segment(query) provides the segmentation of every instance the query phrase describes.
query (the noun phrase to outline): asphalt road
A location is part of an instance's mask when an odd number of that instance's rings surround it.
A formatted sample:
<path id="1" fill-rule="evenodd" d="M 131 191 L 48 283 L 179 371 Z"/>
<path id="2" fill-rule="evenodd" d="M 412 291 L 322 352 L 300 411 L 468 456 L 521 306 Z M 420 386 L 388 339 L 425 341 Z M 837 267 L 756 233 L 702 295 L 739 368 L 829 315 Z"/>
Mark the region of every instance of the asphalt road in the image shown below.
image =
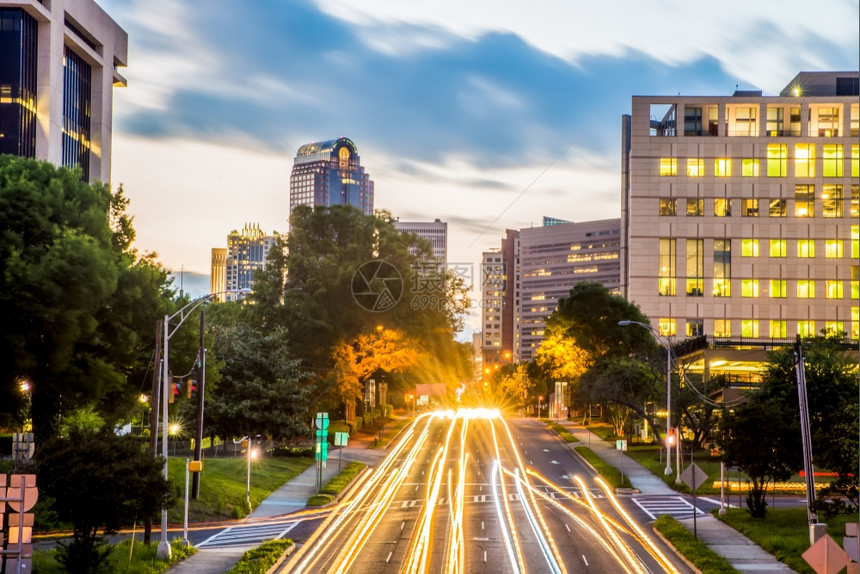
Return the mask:
<path id="1" fill-rule="evenodd" d="M 602 489 L 559 438 L 538 421 L 492 417 L 488 412 L 464 412 L 459 416 L 421 416 L 391 449 L 390 455 L 349 492 L 348 501 L 319 522 L 306 521 L 290 528 L 289 536 L 301 545 L 280 572 L 365 572 L 382 573 L 439 571 L 454 572 L 689 572 L 688 568 L 669 552 L 650 531 L 651 518 L 630 500 L 619 500 Z"/>

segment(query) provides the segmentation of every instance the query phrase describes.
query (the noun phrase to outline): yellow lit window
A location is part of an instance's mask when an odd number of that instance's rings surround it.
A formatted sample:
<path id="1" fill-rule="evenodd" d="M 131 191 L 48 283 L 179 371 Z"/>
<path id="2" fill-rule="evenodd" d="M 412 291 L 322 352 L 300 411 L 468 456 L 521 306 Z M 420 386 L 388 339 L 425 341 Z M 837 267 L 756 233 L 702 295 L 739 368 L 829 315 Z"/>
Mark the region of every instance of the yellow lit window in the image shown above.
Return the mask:
<path id="1" fill-rule="evenodd" d="M 851 307 L 851 325 L 849 334 L 851 338 L 856 340 L 860 338 L 860 307 Z"/>
<path id="2" fill-rule="evenodd" d="M 783 258 L 787 256 L 787 241 L 784 239 L 771 239 L 769 242 L 769 251 L 770 257 L 775 258 Z"/>
<path id="3" fill-rule="evenodd" d="M 787 169 L 787 144 L 768 144 L 767 149 L 767 177 L 786 177 Z"/>
<path id="4" fill-rule="evenodd" d="M 727 319 L 714 319 L 714 337 L 718 337 L 722 338 L 731 337 L 731 321 Z"/>
<path id="5" fill-rule="evenodd" d="M 798 321 L 798 334 L 802 337 L 814 337 L 817 333 L 815 327 L 815 321 Z"/>
<path id="6" fill-rule="evenodd" d="M 705 173 L 704 158 L 687 158 L 687 177 L 703 177 Z"/>
<path id="7" fill-rule="evenodd" d="M 741 239 L 741 257 L 759 257 L 759 239 Z"/>
<path id="8" fill-rule="evenodd" d="M 722 279 L 714 279 L 714 284 L 713 295 L 716 297 L 731 297 L 731 283 L 730 279 Z"/>
<path id="9" fill-rule="evenodd" d="M 797 245 L 797 258 L 815 258 L 815 240 L 798 240 Z"/>
<path id="10" fill-rule="evenodd" d="M 677 209 L 677 200 L 673 198 L 659 198 L 659 216 L 675 216 Z"/>
<path id="11" fill-rule="evenodd" d="M 815 177 L 815 144 L 795 144 L 795 177 Z"/>
<path id="12" fill-rule="evenodd" d="M 759 281 L 756 279 L 741 279 L 741 296 L 747 298 L 755 298 L 759 297 Z"/>
<path id="13" fill-rule="evenodd" d="M 851 257 L 856 260 L 856 259 L 860 258 L 860 226 L 856 225 L 851 225 Z"/>
<path id="14" fill-rule="evenodd" d="M 852 144 L 851 149 L 851 177 L 860 177 L 860 145 L 856 144 Z"/>
<path id="15" fill-rule="evenodd" d="M 825 330 L 828 334 L 833 335 L 838 335 L 844 332 L 844 322 L 840 321 L 825 321 Z"/>
<path id="16" fill-rule="evenodd" d="M 843 281 L 839 280 L 826 280 L 825 283 L 825 297 L 828 299 L 843 299 Z"/>
<path id="17" fill-rule="evenodd" d="M 825 137 L 839 137 L 840 128 L 840 107 L 823 107 L 810 106 L 811 118 L 809 134 L 812 136 Z"/>
<path id="18" fill-rule="evenodd" d="M 731 216 L 731 199 L 723 198 L 716 198 L 714 201 L 714 215 L 720 217 Z"/>
<path id="19" fill-rule="evenodd" d="M 842 213 L 843 196 L 842 191 L 843 188 L 841 184 L 826 184 L 823 186 L 822 199 L 822 216 L 828 218 L 842 218 Z"/>
<path id="20" fill-rule="evenodd" d="M 856 280 L 850 280 L 850 297 L 855 300 L 860 299 L 860 281 Z"/>
<path id="21" fill-rule="evenodd" d="M 843 177 L 843 146 L 840 144 L 824 144 L 822 149 L 823 163 L 823 177 Z"/>
<path id="22" fill-rule="evenodd" d="M 787 321 L 783 320 L 769 320 L 769 336 L 772 338 L 787 338 Z"/>
<path id="23" fill-rule="evenodd" d="M 795 184 L 795 217 L 814 217 L 814 201 L 815 189 L 814 185 L 804 184 Z"/>
<path id="24" fill-rule="evenodd" d="M 686 216 L 704 216 L 704 199 L 687 199 L 687 203 Z"/>
<path id="25" fill-rule="evenodd" d="M 770 279 L 769 282 L 770 298 L 787 298 L 787 281 L 783 279 Z"/>
<path id="26" fill-rule="evenodd" d="M 825 258 L 843 258 L 843 242 L 840 240 L 825 240 Z"/>
<path id="27" fill-rule="evenodd" d="M 658 246 L 659 253 L 658 284 L 659 294 L 662 296 L 674 296 L 676 293 L 676 251 L 677 241 L 673 238 L 666 239 L 660 238 Z"/>
<path id="28" fill-rule="evenodd" d="M 772 199 L 769 203 L 769 217 L 786 217 L 787 213 L 787 203 L 785 199 Z"/>
<path id="29" fill-rule="evenodd" d="M 715 177 L 730 177 L 732 174 L 732 163 L 731 158 L 715 158 L 715 162 L 714 166 L 715 170 Z"/>
<path id="30" fill-rule="evenodd" d="M 661 335 L 666 336 L 674 336 L 676 333 L 676 320 L 672 318 L 659 318 L 659 331 Z"/>
<path id="31" fill-rule="evenodd" d="M 759 336 L 759 321 L 751 319 L 746 319 L 741 321 L 741 337 L 756 338 Z"/>
<path id="32" fill-rule="evenodd" d="M 852 184 L 851 187 L 850 212 L 851 218 L 856 219 L 860 214 L 860 185 Z"/>
<path id="33" fill-rule="evenodd" d="M 815 280 L 798 280 L 797 285 L 797 298 L 802 299 L 808 299 L 815 298 Z"/>
<path id="34" fill-rule="evenodd" d="M 744 217 L 758 217 L 759 213 L 759 199 L 742 199 L 741 214 Z"/>
<path id="35" fill-rule="evenodd" d="M 760 164 L 759 159 L 753 158 L 742 158 L 742 177 L 758 177 L 760 170 Z"/>
<path id="36" fill-rule="evenodd" d="M 659 171 L 659 176 L 677 176 L 677 158 L 660 158 Z"/>

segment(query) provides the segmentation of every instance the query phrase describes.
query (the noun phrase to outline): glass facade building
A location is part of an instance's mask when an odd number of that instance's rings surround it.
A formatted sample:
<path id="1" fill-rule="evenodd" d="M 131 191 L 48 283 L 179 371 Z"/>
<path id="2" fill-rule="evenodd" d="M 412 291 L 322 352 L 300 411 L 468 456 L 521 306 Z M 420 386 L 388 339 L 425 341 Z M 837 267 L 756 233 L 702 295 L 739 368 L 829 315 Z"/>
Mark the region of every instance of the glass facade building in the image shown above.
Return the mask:
<path id="1" fill-rule="evenodd" d="M 37 39 L 38 29 L 36 20 L 21 8 L 0 8 L 0 71 L 0 153 L 9 154 L 30 158 L 36 158 L 36 139 Z"/>
<path id="2" fill-rule="evenodd" d="M 307 144 L 300 147 L 296 156 L 290 179 L 290 211 L 297 205 L 324 206 L 347 204 L 352 205 L 368 215 L 373 214 L 374 185 L 360 163 L 360 158 L 355 145 L 350 139 L 344 137 L 334 140 Z"/>

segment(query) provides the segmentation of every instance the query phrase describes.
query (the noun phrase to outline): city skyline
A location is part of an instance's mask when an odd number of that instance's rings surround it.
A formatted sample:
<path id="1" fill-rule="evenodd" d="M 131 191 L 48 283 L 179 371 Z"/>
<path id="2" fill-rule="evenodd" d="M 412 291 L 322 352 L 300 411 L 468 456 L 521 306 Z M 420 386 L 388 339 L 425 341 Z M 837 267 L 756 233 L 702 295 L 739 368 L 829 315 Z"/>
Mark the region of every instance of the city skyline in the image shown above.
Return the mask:
<path id="1" fill-rule="evenodd" d="M 234 5 L 216 0 L 203 14 L 173 1 L 102 0 L 98 3 L 129 33 L 128 87 L 114 94 L 113 187 L 123 184 L 135 222 L 138 250 L 153 251 L 167 268 L 201 276 L 206 290 L 211 250 L 240 221 L 257 221 L 265 229 L 286 232 L 289 209 L 289 174 L 299 145 L 345 136 L 353 140 L 376 185 L 375 206 L 403 220 L 441 220 L 449 222 L 449 262 L 480 265 L 482 251 L 497 245 L 505 229 L 539 226 L 544 214 L 579 222 L 616 217 L 620 214 L 620 121 L 630 109 L 633 94 L 729 95 L 736 89 L 760 89 L 773 96 L 801 70 L 857 70 L 857 7 L 847 1 L 833 0 L 813 10 L 802 4 L 774 5 L 733 3 L 721 10 L 670 2 L 659 12 L 634 2 L 624 3 L 625 21 L 617 21 L 618 6 L 577 7 L 553 3 L 492 5 L 439 2 L 431 7 L 379 1 L 354 6 L 329 2 L 256 3 L 242 7 L 239 19 Z"/>

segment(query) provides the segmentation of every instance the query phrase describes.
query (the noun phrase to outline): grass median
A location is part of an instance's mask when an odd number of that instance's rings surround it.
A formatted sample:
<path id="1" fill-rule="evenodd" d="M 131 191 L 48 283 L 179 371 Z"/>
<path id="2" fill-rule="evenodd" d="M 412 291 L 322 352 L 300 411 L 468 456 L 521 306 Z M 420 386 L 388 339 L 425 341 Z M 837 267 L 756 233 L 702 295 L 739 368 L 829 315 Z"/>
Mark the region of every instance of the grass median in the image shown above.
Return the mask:
<path id="1" fill-rule="evenodd" d="M 560 424 L 543 419 L 546 424 L 560 436 L 565 442 L 569 443 L 580 442 L 577 438 L 569 432 Z"/>
<path id="2" fill-rule="evenodd" d="M 727 560 L 709 548 L 705 543 L 698 539 L 684 526 L 675 519 L 668 515 L 662 515 L 655 521 L 654 528 L 673 545 L 675 549 L 704 574 L 735 574 L 739 572 L 727 562 Z"/>
<path id="3" fill-rule="evenodd" d="M 307 506 L 322 506 L 333 500 L 358 474 L 366 465 L 360 462 L 355 461 L 350 463 L 339 473 L 329 480 L 319 493 L 308 499 Z"/>
<path id="4" fill-rule="evenodd" d="M 100 567 L 99 572 L 106 573 L 121 572 L 127 574 L 159 574 L 165 571 L 175 563 L 197 552 L 193 547 L 186 547 L 177 538 L 171 542 L 171 557 L 169 561 L 164 561 L 157 558 L 157 542 L 147 546 L 138 539 L 132 544 L 132 540 L 125 540 L 113 546 L 104 564 Z M 34 551 L 33 556 L 33 571 L 42 574 L 62 574 L 68 571 L 57 561 L 56 549 Z"/>
<path id="5" fill-rule="evenodd" d="M 245 516 L 249 513 L 246 498 L 248 459 L 243 458 L 209 458 L 205 460 L 201 477 L 199 500 L 189 500 L 189 522 L 193 523 L 237 519 Z M 264 458 L 251 461 L 250 482 L 250 497 L 252 506 L 256 507 L 275 490 L 302 472 L 314 463 L 312 458 L 302 457 L 300 458 Z M 175 486 L 178 502 L 168 511 L 168 520 L 172 523 L 179 523 L 183 522 L 185 472 L 185 458 L 170 458 L 168 464 L 169 477 Z"/>
<path id="6" fill-rule="evenodd" d="M 588 447 L 583 446 L 579 446 L 574 449 L 589 462 L 613 489 L 620 488 L 631 488 L 632 486 L 627 475 L 622 476 L 621 471 L 610 465 L 604 461 Z"/>
<path id="7" fill-rule="evenodd" d="M 228 574 L 265 574 L 280 558 L 287 549 L 293 545 L 293 541 L 288 539 L 282 539 L 278 540 L 272 540 L 265 542 L 258 547 L 245 552 L 237 564 L 226 573 Z"/>

